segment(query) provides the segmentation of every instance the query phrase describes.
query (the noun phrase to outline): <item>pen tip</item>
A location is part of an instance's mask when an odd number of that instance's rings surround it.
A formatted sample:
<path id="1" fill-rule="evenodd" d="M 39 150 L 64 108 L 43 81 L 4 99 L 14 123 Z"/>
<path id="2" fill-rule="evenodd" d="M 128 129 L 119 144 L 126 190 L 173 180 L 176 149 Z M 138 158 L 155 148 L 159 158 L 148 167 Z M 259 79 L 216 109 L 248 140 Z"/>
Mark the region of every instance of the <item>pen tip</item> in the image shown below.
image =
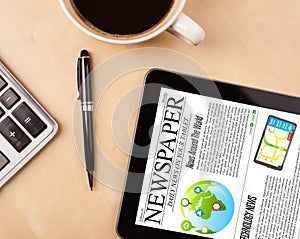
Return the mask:
<path id="1" fill-rule="evenodd" d="M 92 192 L 93 189 L 93 173 L 88 171 L 88 175 L 89 185 Z"/>
<path id="2" fill-rule="evenodd" d="M 80 56 L 81 57 L 89 56 L 88 51 L 84 49 L 84 50 L 81 51 Z"/>

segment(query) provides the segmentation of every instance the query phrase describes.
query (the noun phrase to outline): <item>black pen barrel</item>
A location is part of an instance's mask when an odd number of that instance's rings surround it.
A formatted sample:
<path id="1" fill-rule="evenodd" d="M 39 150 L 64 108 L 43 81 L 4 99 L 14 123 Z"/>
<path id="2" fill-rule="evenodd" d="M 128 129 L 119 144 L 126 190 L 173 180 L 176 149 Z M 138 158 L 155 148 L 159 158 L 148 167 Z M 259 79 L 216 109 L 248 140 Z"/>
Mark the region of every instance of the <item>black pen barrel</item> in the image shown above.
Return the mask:
<path id="1" fill-rule="evenodd" d="M 84 146 L 85 155 L 86 163 L 86 167 L 87 171 L 94 171 L 94 144 L 93 125 L 93 112 L 91 111 L 82 111 L 83 126 Z M 84 105 L 83 108 L 85 108 Z"/>

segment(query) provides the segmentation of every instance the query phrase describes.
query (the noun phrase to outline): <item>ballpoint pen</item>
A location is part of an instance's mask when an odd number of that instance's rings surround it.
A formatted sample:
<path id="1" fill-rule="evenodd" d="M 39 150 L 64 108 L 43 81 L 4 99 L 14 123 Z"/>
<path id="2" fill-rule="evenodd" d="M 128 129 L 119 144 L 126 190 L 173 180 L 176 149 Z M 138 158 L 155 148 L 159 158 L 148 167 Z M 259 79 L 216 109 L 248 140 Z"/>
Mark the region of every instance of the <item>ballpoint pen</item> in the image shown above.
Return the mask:
<path id="1" fill-rule="evenodd" d="M 82 117 L 83 128 L 84 146 L 86 168 L 88 176 L 89 185 L 92 191 L 93 187 L 94 165 L 94 144 L 93 121 L 93 113 L 92 90 L 92 85 L 90 73 L 90 58 L 87 50 L 82 50 L 79 57 L 77 61 L 77 99 L 81 101 Z"/>

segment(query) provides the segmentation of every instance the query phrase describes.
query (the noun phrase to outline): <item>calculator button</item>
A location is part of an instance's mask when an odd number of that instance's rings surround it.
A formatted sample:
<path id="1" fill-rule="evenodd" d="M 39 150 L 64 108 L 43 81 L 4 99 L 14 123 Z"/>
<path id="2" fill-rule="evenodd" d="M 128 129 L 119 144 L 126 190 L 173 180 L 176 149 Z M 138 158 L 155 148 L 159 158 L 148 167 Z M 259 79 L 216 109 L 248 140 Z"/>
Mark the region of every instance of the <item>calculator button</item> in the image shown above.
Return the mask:
<path id="1" fill-rule="evenodd" d="M 31 141 L 26 135 L 13 121 L 10 117 L 6 117 L 0 124 L 0 131 L 1 133 L 15 149 L 19 152 L 21 152 Z"/>
<path id="2" fill-rule="evenodd" d="M 7 84 L 4 80 L 2 76 L 0 74 L 0 92 L 4 87 L 5 89 L 5 87 Z"/>
<path id="3" fill-rule="evenodd" d="M 0 119 L 5 113 L 5 112 L 0 106 Z"/>
<path id="4" fill-rule="evenodd" d="M 15 103 L 17 103 L 17 102 L 20 98 L 15 91 L 11 88 L 9 89 L 1 96 L 0 100 L 3 105 L 8 109 L 12 108 Z"/>
<path id="5" fill-rule="evenodd" d="M 4 154 L 0 151 L 0 171 L 7 165 L 8 165 L 10 161 L 6 158 Z"/>
<path id="6" fill-rule="evenodd" d="M 44 131 L 47 127 L 45 123 L 31 110 L 27 104 L 23 102 L 12 112 L 13 115 L 22 125 L 33 137 L 36 137 Z"/>

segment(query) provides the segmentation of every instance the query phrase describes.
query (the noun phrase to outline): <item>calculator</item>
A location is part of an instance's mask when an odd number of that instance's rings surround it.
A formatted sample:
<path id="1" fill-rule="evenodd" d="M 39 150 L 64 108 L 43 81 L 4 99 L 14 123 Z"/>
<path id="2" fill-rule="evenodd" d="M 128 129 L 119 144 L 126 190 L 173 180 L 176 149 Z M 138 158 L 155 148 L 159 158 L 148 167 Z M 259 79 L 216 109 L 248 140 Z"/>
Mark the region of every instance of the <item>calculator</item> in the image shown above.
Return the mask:
<path id="1" fill-rule="evenodd" d="M 0 188 L 16 173 L 39 151 L 52 139 L 57 132 L 58 126 L 54 119 L 49 115 L 20 83 L 9 71 L 0 61 Z"/>

